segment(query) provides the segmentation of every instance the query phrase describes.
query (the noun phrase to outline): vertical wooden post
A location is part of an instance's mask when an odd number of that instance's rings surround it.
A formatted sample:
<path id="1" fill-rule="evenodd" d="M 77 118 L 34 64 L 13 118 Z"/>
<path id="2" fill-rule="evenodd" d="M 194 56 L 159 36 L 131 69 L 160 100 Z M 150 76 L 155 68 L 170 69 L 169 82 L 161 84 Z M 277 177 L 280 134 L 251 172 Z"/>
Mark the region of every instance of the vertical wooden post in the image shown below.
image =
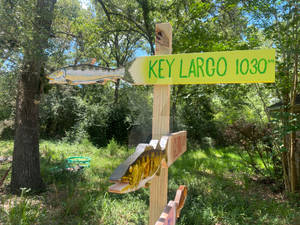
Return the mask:
<path id="1" fill-rule="evenodd" d="M 152 130 L 152 139 L 160 139 L 164 135 L 169 134 L 170 118 L 170 85 L 154 85 L 153 92 L 153 107 Z M 162 168 L 161 171 L 160 176 L 155 177 L 151 182 L 150 189 L 150 206 L 149 225 L 154 225 L 156 222 L 167 203 L 168 179 L 168 168 Z M 155 55 L 170 54 L 172 53 L 172 26 L 168 23 L 162 23 L 156 25 L 156 32 L 155 44 L 156 46 Z"/>

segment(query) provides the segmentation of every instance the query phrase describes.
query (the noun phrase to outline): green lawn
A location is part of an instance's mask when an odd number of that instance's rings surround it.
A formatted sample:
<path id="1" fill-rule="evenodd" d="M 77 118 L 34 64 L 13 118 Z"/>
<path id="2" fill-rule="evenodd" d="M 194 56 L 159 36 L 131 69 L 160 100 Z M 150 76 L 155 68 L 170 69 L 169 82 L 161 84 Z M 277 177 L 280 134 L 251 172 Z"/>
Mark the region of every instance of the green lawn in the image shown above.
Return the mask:
<path id="1" fill-rule="evenodd" d="M 148 218 L 149 190 L 144 189 L 128 194 L 121 195 L 108 193 L 107 190 L 109 185 L 108 178 L 114 169 L 135 150 L 119 146 L 112 141 L 106 148 L 98 149 L 87 141 L 74 145 L 58 142 L 42 141 L 40 145 L 41 157 L 41 168 L 44 181 L 47 185 L 47 191 L 37 196 L 30 196 L 25 190 L 23 196 L 19 197 L 11 195 L 7 192 L 8 177 L 0 191 L 0 224 L 83 224 L 105 224 L 110 225 L 141 224 L 147 224 Z M 250 170 L 245 167 L 233 148 L 226 149 L 194 150 L 190 149 L 179 159 L 173 164 L 169 171 L 169 199 L 173 199 L 177 188 L 184 183 L 188 188 L 188 197 L 177 224 L 181 225 L 214 224 L 242 225 L 247 224 L 251 225 L 256 224 L 292 224 L 296 217 L 300 217 L 300 204 L 295 196 L 286 196 L 281 193 L 273 193 L 270 186 L 256 182 Z M 81 172 L 54 172 L 53 168 L 58 168 L 69 156 L 87 156 L 92 158 L 90 167 Z M 0 142 L 0 156 L 10 155 L 12 151 L 12 142 Z M 9 164 L 0 165 L 0 177 L 2 177 Z"/>

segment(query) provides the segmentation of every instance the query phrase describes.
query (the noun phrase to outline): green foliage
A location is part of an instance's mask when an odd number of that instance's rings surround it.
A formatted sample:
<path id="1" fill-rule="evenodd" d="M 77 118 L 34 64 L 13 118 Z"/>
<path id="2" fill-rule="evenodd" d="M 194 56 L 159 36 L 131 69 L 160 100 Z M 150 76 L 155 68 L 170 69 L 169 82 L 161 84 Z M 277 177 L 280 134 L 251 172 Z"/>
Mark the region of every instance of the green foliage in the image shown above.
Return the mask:
<path id="1" fill-rule="evenodd" d="M 117 196 L 106 192 L 109 185 L 108 178 L 113 169 L 125 158 L 130 154 L 124 147 L 118 145 L 115 141 L 111 141 L 107 148 L 103 149 L 96 149 L 89 141 L 85 140 L 80 144 L 76 145 L 72 145 L 65 143 L 56 144 L 49 142 L 43 143 L 41 147 L 42 151 L 48 152 L 46 160 L 42 162 L 43 173 L 47 183 L 53 188 L 50 193 L 54 194 L 52 204 L 59 208 L 59 212 L 56 212 L 58 217 L 56 223 L 72 224 L 76 223 L 87 224 L 146 224 L 146 214 L 143 212 L 147 210 L 144 201 L 140 200 L 139 196 L 132 195 L 126 196 Z M 77 155 L 91 156 L 91 167 L 85 169 L 79 173 L 61 172 L 54 174 L 46 169 L 60 162 L 68 157 Z"/>
<path id="2" fill-rule="evenodd" d="M 250 27 L 247 23 L 247 19 L 243 12 L 242 8 L 238 1 L 228 1 L 224 2 L 218 1 L 213 2 L 193 1 L 187 0 L 189 1 L 179 1 L 170 13 L 170 18 L 178 29 L 174 38 L 174 52 L 178 53 L 180 52 L 221 51 L 236 49 L 245 49 L 249 48 L 247 38 L 246 40 L 241 36 L 247 37 L 246 35 L 250 33 Z"/>
<path id="3" fill-rule="evenodd" d="M 283 113 L 279 113 L 277 116 L 277 129 L 274 129 L 273 137 L 276 137 L 275 142 L 277 149 L 282 152 L 282 161 L 284 173 L 285 186 L 288 191 L 296 191 L 296 183 L 299 183 L 300 177 L 295 174 L 300 174 L 293 168 L 298 163 L 296 157 L 293 157 L 295 151 L 295 144 L 289 144 L 295 142 L 297 125 L 298 119 L 294 114 L 294 110 L 295 100 L 299 94 L 299 87 L 298 83 L 299 71 L 299 43 L 300 39 L 298 34 L 300 30 L 299 9 L 298 1 L 290 1 L 268 0 L 258 2 L 254 1 L 245 2 L 245 8 L 254 16 L 252 16 L 257 25 L 263 30 L 265 39 L 269 42 L 268 45 L 276 48 L 276 83 L 273 85 L 265 85 L 265 87 L 274 91 L 273 97 L 274 96 L 283 103 L 281 109 Z M 277 138 L 281 136 L 281 141 Z M 284 135 L 288 133 L 288 137 Z"/>
<path id="4" fill-rule="evenodd" d="M 281 111 L 277 112 L 273 112 L 271 113 L 272 117 L 271 121 L 270 121 L 274 128 L 274 140 L 278 145 L 282 147 L 281 151 L 285 151 L 287 150 L 282 148 L 284 148 L 283 143 L 284 137 L 285 137 L 295 131 L 299 131 L 300 129 L 300 117 L 299 113 L 293 113 Z M 282 122 L 284 121 L 285 123 Z"/>
<path id="5" fill-rule="evenodd" d="M 282 176 L 282 165 L 280 159 L 281 153 L 274 145 L 274 138 L 272 135 L 272 127 L 267 124 L 259 124 L 243 121 L 245 120 L 239 120 L 230 125 L 224 131 L 225 135 L 227 144 L 237 146 L 235 147 L 240 148 L 237 153 L 241 155 L 244 162 L 246 166 L 252 167 L 256 173 L 269 178 L 275 179 L 280 183 Z M 244 151 L 244 154 L 249 156 L 246 158 L 242 157 L 243 154 L 239 151 Z M 261 158 L 258 162 L 255 158 Z M 262 166 L 265 170 L 261 170 Z"/>
<path id="6" fill-rule="evenodd" d="M 117 140 L 118 140 L 118 142 L 122 144 L 126 144 L 128 141 L 128 136 L 130 127 L 130 123 L 126 120 L 129 113 L 130 112 L 128 108 L 123 106 L 118 106 L 110 109 L 109 115 L 107 123 L 107 139 L 109 140 L 113 138 Z"/>
<path id="7" fill-rule="evenodd" d="M 0 110 L 0 121 L 4 120 L 13 119 L 15 108 L 16 85 L 16 76 L 14 76 L 13 72 L 2 72 L 0 68 L 0 103 L 1 101 Z"/>
<path id="8" fill-rule="evenodd" d="M 252 49 L 264 47 L 276 47 L 277 57 L 276 84 L 249 85 L 230 84 L 191 86 L 186 85 L 173 87 L 171 112 L 172 116 L 171 127 L 173 131 L 188 129 L 189 140 L 208 148 L 214 144 L 225 145 L 223 131 L 239 120 L 243 120 L 247 123 L 264 124 L 270 121 L 265 109 L 274 101 L 281 99 L 287 108 L 290 103 L 293 74 L 297 72 L 296 64 L 298 60 L 299 32 L 299 17 L 295 16 L 297 12 L 296 1 L 265 0 L 261 1 L 196 1 L 192 0 L 176 1 L 143 0 L 135 1 L 108 1 L 96 0 L 91 2 L 92 6 L 89 10 L 82 9 L 78 0 L 57 1 L 49 42 L 46 50 L 47 60 L 41 72 L 41 76 L 68 64 L 89 63 L 91 58 L 96 58 L 96 64 L 107 67 L 120 67 L 132 60 L 137 49 L 146 49 L 149 54 L 154 54 L 154 26 L 159 21 L 169 21 L 173 26 L 173 53 L 205 52 L 210 51 L 223 51 L 239 49 Z M 151 131 L 152 106 L 151 87 L 134 87 L 126 83 L 110 83 L 104 86 L 95 85 L 87 86 L 49 86 L 41 79 L 41 90 L 45 92 L 40 105 L 40 133 L 42 138 L 64 140 L 73 143 L 80 143 L 87 140 L 98 146 L 106 146 L 112 138 L 118 143 L 126 144 L 132 127 L 138 127 L 143 130 Z M 21 70 L 21 64 L 26 49 L 30 49 L 34 45 L 32 19 L 38 13 L 34 10 L 36 1 L 0 1 L 0 132 L 6 134 L 0 137 L 12 137 L 13 125 L 7 127 L 3 121 L 12 121 L 15 114 L 16 82 Z M 297 117 L 292 114 L 280 113 L 272 122 L 276 124 L 272 138 L 278 147 L 275 151 L 287 152 L 287 146 L 283 146 L 283 136 L 299 129 Z M 252 142 L 247 148 L 263 148 L 262 145 Z M 41 35 L 46 35 L 47 31 L 40 31 Z"/>
<path id="9" fill-rule="evenodd" d="M 223 84 L 219 85 L 216 85 L 214 90 L 213 103 L 215 111 L 215 121 L 224 125 L 222 126 L 226 126 L 231 124 L 238 120 L 242 120 L 259 123 L 259 124 L 268 122 L 268 118 L 264 106 L 269 100 L 272 95 L 272 92 L 263 88 L 257 84 Z M 261 97 L 259 93 L 263 94 Z"/>
<path id="10" fill-rule="evenodd" d="M 22 189 L 21 195 L 19 201 L 20 202 L 16 201 L 12 204 L 14 205 L 9 211 L 8 216 L 8 220 L 11 225 L 26 225 L 35 224 L 38 222 L 38 218 L 43 211 L 41 213 L 40 209 L 40 205 L 34 205 L 29 202 L 25 195 L 31 190 Z"/>
<path id="11" fill-rule="evenodd" d="M 214 147 L 214 142 L 212 138 L 210 137 L 203 137 L 201 140 L 201 147 L 204 149 L 209 149 Z"/>
<path id="12" fill-rule="evenodd" d="M 53 26 L 53 36 L 50 40 L 48 61 L 46 67 L 47 72 L 67 64 L 88 63 L 91 58 L 97 58 L 97 64 L 108 67 L 116 67 L 124 65 L 130 60 L 137 48 L 148 48 L 149 52 L 154 53 L 154 29 L 155 21 L 168 21 L 172 23 L 174 28 L 174 38 L 173 45 L 174 53 L 185 52 L 231 50 L 257 47 L 260 43 L 261 35 L 256 26 L 248 24 L 241 5 L 236 1 L 223 2 L 217 1 L 212 3 L 197 1 L 174 1 L 166 2 L 145 0 L 141 1 L 97 1 L 93 10 L 82 10 L 78 0 L 57 1 Z M 136 126 L 151 130 L 151 96 L 149 96 L 149 88 L 139 87 L 131 87 L 122 83 L 118 86 L 112 83 L 103 88 L 95 85 L 80 87 L 52 87 L 46 86 L 47 91 L 41 102 L 41 138 L 58 138 L 78 142 L 87 137 L 94 143 L 100 146 L 105 146 L 112 137 L 121 143 L 126 143 L 131 126 Z M 227 116 L 232 115 L 231 122 L 242 114 L 246 117 L 250 114 L 251 109 L 240 108 L 236 103 L 243 100 L 244 87 L 225 85 L 220 88 L 214 86 L 178 88 L 178 93 L 173 96 L 174 102 L 172 129 L 177 130 L 187 128 L 192 139 L 200 143 L 202 137 L 211 136 L 219 144 L 223 142 L 220 131 Z M 233 102 L 223 107 L 215 103 L 214 93 L 223 92 L 228 94 L 220 98 L 222 102 Z M 7 117 L 10 110 L 4 105 L 3 118 Z M 116 96 L 116 90 L 119 90 L 119 100 Z M 5 91 L 5 96 L 14 96 Z M 235 106 L 234 111 L 230 108 Z"/>
<path id="13" fill-rule="evenodd" d="M 1 64 L 0 66 L 0 120 L 0 138 L 5 139 L 12 139 L 14 135 L 14 123 L 15 109 L 16 101 L 15 103 L 17 88 L 16 82 L 17 80 L 17 76 L 13 73 L 17 72 L 15 70 L 8 72 L 6 67 L 1 68 Z"/>
<path id="14" fill-rule="evenodd" d="M 215 125 L 213 121 L 213 112 L 212 107 L 210 103 L 210 99 L 206 96 L 201 94 L 201 90 L 199 89 L 193 88 L 193 90 L 188 92 L 184 98 L 186 102 L 183 105 L 181 114 L 182 118 L 182 122 L 185 126 L 187 130 L 189 137 L 194 141 L 200 143 L 203 137 L 210 137 L 217 138 L 217 131 Z"/>
<path id="15" fill-rule="evenodd" d="M 45 138 L 48 137 L 53 137 L 60 138 L 64 136 L 66 131 L 69 131 L 80 118 L 83 114 L 83 110 L 79 103 L 81 99 L 77 98 L 75 90 L 73 88 L 63 87 L 56 87 L 51 89 L 51 90 L 43 99 L 41 105 L 40 113 L 41 121 L 41 136 Z"/>
<path id="16" fill-rule="evenodd" d="M 95 144 L 99 146 L 105 146 L 113 138 L 119 143 L 125 144 L 128 143 L 128 139 L 132 126 L 137 125 L 141 127 L 151 128 L 152 108 L 151 103 L 151 99 L 149 95 L 149 88 L 131 86 L 121 81 L 119 93 L 118 103 L 114 103 L 114 83 L 109 83 L 103 86 L 99 85 L 91 85 L 78 87 L 62 86 L 55 86 L 49 91 L 47 95 L 44 95 L 40 105 L 41 137 L 55 139 L 63 139 L 72 142 L 79 142 L 83 139 L 88 138 Z"/>
<path id="17" fill-rule="evenodd" d="M 125 31 L 133 36 L 137 37 L 136 41 L 139 46 L 146 50 L 149 54 L 153 55 L 155 51 L 154 48 L 155 25 L 155 21 L 166 21 L 165 13 L 167 15 L 168 9 L 173 2 L 163 2 L 158 0 L 152 1 L 147 0 L 131 1 L 118 1 L 114 0 L 112 1 L 108 1 L 96 0 L 95 2 L 100 4 L 95 4 L 97 9 L 103 14 L 103 11 L 109 23 L 114 28 L 107 28 L 111 33 L 116 32 Z"/>
<path id="18" fill-rule="evenodd" d="M 177 186 L 184 183 L 188 188 L 188 196 L 180 218 L 177 224 L 215 224 L 219 223 L 224 224 L 288 224 L 298 215 L 298 203 L 292 206 L 292 211 L 289 211 L 290 203 L 284 203 L 274 199 L 275 195 L 270 191 L 275 188 L 276 184 L 266 184 L 255 176 L 255 171 L 243 164 L 242 159 L 235 148 L 227 148 L 223 149 L 210 149 L 203 151 L 191 151 L 186 153 L 171 166 L 169 176 L 171 179 L 169 187 L 172 191 L 169 194 L 169 199 L 174 197 Z M 244 153 L 242 157 L 248 157 Z M 258 157 L 254 159 L 260 160 Z"/>
<path id="19" fill-rule="evenodd" d="M 113 139 L 111 139 L 106 148 L 107 149 L 105 149 L 108 154 L 112 156 L 116 154 L 118 154 L 118 152 L 124 152 L 125 150 L 124 146 L 120 145 Z"/>
<path id="20" fill-rule="evenodd" d="M 111 224 L 117 225 L 121 224 L 142 225 L 147 223 L 147 213 L 148 209 L 144 201 L 137 201 L 136 202 L 137 198 L 130 195 L 126 198 L 122 199 L 112 199 L 107 193 L 102 200 L 102 213 L 100 221 L 104 224 L 110 225 Z"/>

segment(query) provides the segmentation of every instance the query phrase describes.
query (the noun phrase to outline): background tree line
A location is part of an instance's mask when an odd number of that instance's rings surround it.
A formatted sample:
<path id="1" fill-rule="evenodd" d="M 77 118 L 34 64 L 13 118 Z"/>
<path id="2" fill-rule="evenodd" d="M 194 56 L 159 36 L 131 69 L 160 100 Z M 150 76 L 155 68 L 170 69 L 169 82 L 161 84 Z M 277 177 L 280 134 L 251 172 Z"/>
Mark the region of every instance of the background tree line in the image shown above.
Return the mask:
<path id="1" fill-rule="evenodd" d="M 63 66 L 90 62 L 95 57 L 97 65 L 114 68 L 127 65 L 141 50 L 154 55 L 154 28 L 156 22 L 167 21 L 173 25 L 173 53 L 180 53 L 256 49 L 269 47 L 276 48 L 276 84 L 181 85 L 172 87 L 171 118 L 171 131 L 188 130 L 190 143 L 197 144 L 207 147 L 214 145 L 237 145 L 240 150 L 250 154 L 246 164 L 256 169 L 258 174 L 262 172 L 256 162 L 251 160 L 254 155 L 259 155 L 268 169 L 263 175 L 284 181 L 286 190 L 294 192 L 299 190 L 300 175 L 297 175 L 296 135 L 299 125 L 298 116 L 294 112 L 295 99 L 298 93 L 299 29 L 298 2 L 294 1 L 265 0 L 255 1 L 232 0 L 228 1 L 181 0 L 165 1 L 152 0 L 106 1 L 99 0 L 91 1 L 87 9 L 83 9 L 79 0 L 56 1 L 52 0 L 34 0 L 24 1 L 0 0 L 0 100 L 0 129 L 2 138 L 15 138 L 14 162 L 28 160 L 33 167 L 27 168 L 19 163 L 14 164 L 12 187 L 17 190 L 21 185 L 37 189 L 42 186 L 38 164 L 38 143 L 39 137 L 47 139 L 61 139 L 72 142 L 79 142 L 84 139 L 88 139 L 98 146 L 105 146 L 112 137 L 121 144 L 136 144 L 131 140 L 148 141 L 151 137 L 151 112 L 152 108 L 151 87 L 137 87 L 123 81 L 101 85 L 65 86 L 50 86 L 45 78 L 45 74 Z M 271 117 L 267 107 L 279 100 L 283 101 L 283 110 Z M 35 171 L 36 176 L 25 181 L 17 177 L 22 176 L 20 171 Z M 32 152 L 30 159 L 24 156 L 23 152 Z"/>

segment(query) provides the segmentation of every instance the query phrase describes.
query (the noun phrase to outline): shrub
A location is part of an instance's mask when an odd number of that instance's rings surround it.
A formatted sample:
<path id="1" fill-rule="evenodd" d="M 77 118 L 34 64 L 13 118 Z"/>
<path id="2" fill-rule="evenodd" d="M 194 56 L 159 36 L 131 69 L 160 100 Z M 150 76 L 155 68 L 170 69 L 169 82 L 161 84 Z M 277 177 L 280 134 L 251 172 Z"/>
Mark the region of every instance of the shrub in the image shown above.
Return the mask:
<path id="1" fill-rule="evenodd" d="M 217 128 L 213 120 L 213 116 L 214 117 L 210 99 L 204 96 L 197 96 L 190 95 L 186 100 L 183 106 L 181 114 L 182 123 L 183 123 L 188 133 L 188 137 L 196 143 L 201 144 L 202 138 L 207 137 L 215 138 L 219 137 Z"/>
<path id="2" fill-rule="evenodd" d="M 232 145 L 239 146 L 240 151 L 244 151 L 247 155 L 247 158 L 243 157 L 244 162 L 253 169 L 255 173 L 274 177 L 279 178 L 282 176 L 281 171 L 281 165 L 279 157 L 279 153 L 273 148 L 272 139 L 272 130 L 270 125 L 261 125 L 251 122 L 247 122 L 243 120 L 239 120 L 230 125 L 225 129 L 224 133 L 225 139 L 228 145 Z M 255 160 L 256 157 L 260 157 L 260 161 Z"/>

